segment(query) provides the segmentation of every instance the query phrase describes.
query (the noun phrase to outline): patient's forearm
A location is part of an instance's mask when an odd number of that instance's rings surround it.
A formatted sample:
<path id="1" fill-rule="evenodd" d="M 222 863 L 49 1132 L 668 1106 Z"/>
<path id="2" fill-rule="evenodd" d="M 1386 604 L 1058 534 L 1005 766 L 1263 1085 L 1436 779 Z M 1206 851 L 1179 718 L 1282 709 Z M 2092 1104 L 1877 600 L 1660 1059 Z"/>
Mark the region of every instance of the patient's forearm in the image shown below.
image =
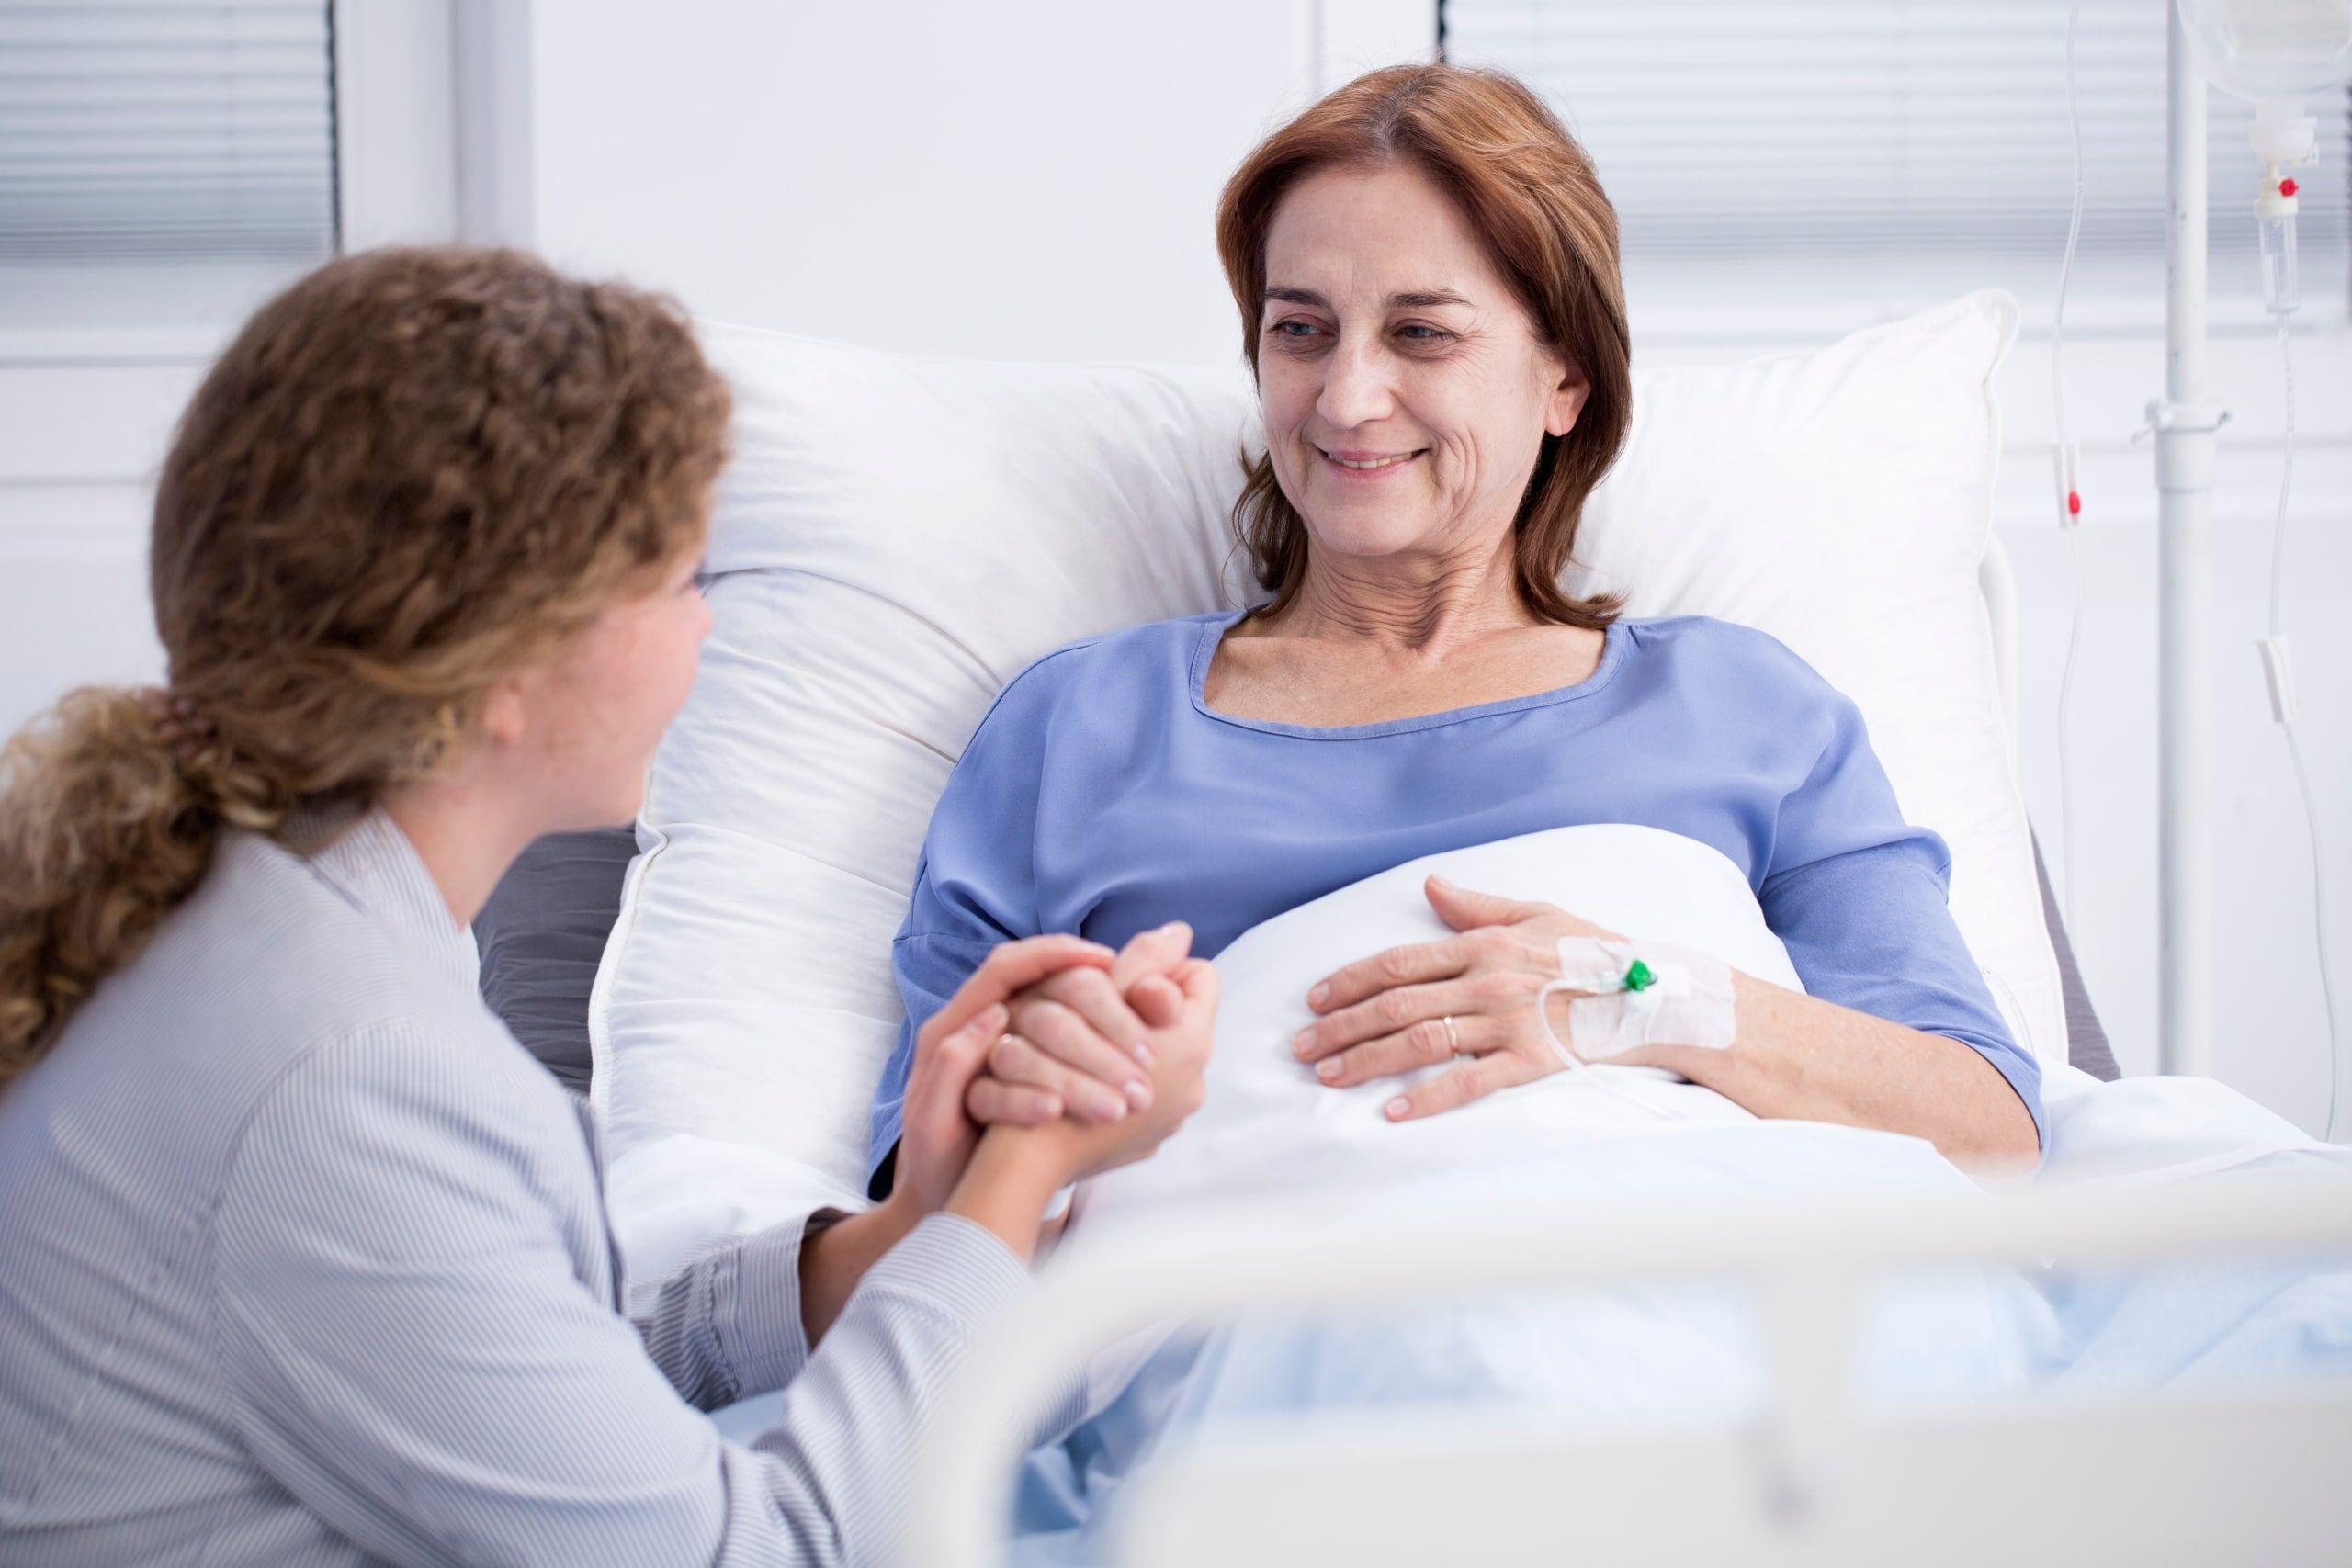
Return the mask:
<path id="1" fill-rule="evenodd" d="M 1930 1034 L 1735 973 L 1738 1036 L 1728 1050 L 1665 1045 L 1645 1046 L 1617 1060 L 1665 1066 L 1726 1096 L 1760 1116 L 1797 1118 L 1883 1128 L 1928 1138 L 1954 1162 L 1978 1166 L 2030 1163 L 2039 1151 L 2032 1114 L 2001 1073 L 1981 1054 L 1957 1040 Z"/>

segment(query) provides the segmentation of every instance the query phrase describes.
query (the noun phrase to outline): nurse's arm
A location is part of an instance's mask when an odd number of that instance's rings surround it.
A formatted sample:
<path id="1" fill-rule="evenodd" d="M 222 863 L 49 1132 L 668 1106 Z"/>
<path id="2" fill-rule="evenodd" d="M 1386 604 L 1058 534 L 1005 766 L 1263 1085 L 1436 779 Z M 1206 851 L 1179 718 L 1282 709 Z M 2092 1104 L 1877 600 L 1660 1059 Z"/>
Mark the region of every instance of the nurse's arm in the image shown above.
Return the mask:
<path id="1" fill-rule="evenodd" d="M 277 1483 L 368 1559 L 401 1562 L 495 1562 L 837 1564 L 883 1554 L 905 1506 L 906 1456 L 920 1422 L 984 1317 L 1027 1288 L 1027 1271 L 996 1235 L 953 1213 L 933 1216 L 871 1271 L 830 1342 L 786 1391 L 782 1423 L 749 1448 L 722 1444 L 647 1358 L 632 1327 L 579 1277 L 577 1240 L 567 1231 L 591 1174 L 550 1161 L 558 1133 L 543 1096 L 484 1088 L 479 1062 L 458 1044 L 390 1026 L 332 1044 L 282 1080 L 248 1126 L 201 1244 L 209 1261 L 221 1415 Z"/>

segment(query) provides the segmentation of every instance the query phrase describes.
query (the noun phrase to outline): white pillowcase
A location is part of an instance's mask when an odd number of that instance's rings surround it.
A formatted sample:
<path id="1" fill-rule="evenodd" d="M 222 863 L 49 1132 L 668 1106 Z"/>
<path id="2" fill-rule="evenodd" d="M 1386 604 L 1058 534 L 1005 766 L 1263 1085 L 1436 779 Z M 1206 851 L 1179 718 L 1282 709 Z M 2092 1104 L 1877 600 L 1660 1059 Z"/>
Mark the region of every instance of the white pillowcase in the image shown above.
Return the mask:
<path id="1" fill-rule="evenodd" d="M 716 625 L 693 695 L 657 754 L 624 902 L 592 998 L 593 1102 L 604 1139 L 614 1222 L 633 1277 L 655 1279 L 699 1237 L 863 1199 L 868 1103 L 900 1021 L 888 961 L 930 811 L 959 751 L 997 691 L 1035 656 L 1095 631 L 1243 603 L 1248 581 L 1227 521 L 1256 411 L 1244 376 L 1134 367 L 1003 366 L 922 359 L 714 324 L 703 341 L 737 391 L 736 455 L 722 483 L 707 564 Z M 1907 817 L 1944 834 L 1952 851 L 1954 915 L 2020 1036 L 2046 1061 L 2064 1060 L 2063 1007 L 2007 745 L 1987 616 L 1978 586 L 1998 440 L 1990 380 L 2015 331 L 2015 302 L 1986 292 L 1808 355 L 1637 377 L 1634 439 L 1588 510 L 1572 584 L 1627 589 L 1633 615 L 1713 614 L 1774 632 L 1860 704 Z"/>

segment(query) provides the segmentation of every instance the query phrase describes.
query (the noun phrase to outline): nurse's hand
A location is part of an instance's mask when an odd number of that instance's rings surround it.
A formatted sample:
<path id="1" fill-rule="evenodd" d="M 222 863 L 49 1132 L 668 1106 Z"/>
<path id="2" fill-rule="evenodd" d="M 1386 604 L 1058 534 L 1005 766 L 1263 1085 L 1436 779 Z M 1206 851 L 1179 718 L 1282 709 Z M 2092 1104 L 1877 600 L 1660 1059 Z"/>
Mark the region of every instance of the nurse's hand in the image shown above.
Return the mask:
<path id="1" fill-rule="evenodd" d="M 1523 903 L 1469 891 L 1432 875 L 1424 889 L 1435 911 L 1459 934 L 1442 941 L 1393 948 L 1329 975 L 1308 993 L 1308 1007 L 1319 1016 L 1292 1041 L 1294 1052 L 1327 1085 L 1344 1088 L 1460 1057 L 1453 1067 L 1396 1096 L 1385 1109 L 1391 1122 L 1433 1115 L 1562 1069 L 1558 1052 L 1534 1010 L 1541 988 L 1560 977 L 1556 943 L 1565 937 L 1623 938 L 1545 903 Z M 1567 1006 L 1576 993 L 1555 992 L 1549 1000 L 1552 1028 L 1567 1039 Z"/>
<path id="2" fill-rule="evenodd" d="M 1053 935 L 1004 943 L 996 948 L 947 1002 L 918 1032 L 907 1093 L 893 1196 L 903 1194 L 920 1214 L 942 1206 L 969 1161 L 980 1132 L 966 1111 L 966 1100 L 1009 1019 L 1008 1003 L 1035 984 L 1069 973 L 1109 974 L 1118 957 L 1108 948 L 1073 936 Z"/>
<path id="3" fill-rule="evenodd" d="M 967 1110 L 981 1124 L 1043 1125 L 1068 1117 L 1084 1123 L 1107 1126 L 1152 1106 L 1153 1031 L 1173 1024 L 1182 1014 L 1185 999 L 1172 975 L 1187 959 L 1192 932 L 1182 921 L 1134 936 L 1107 971 L 1091 966 L 1068 968 L 1033 984 L 1008 999 L 1009 1020 L 989 1051 L 986 1068 L 967 1097 Z"/>

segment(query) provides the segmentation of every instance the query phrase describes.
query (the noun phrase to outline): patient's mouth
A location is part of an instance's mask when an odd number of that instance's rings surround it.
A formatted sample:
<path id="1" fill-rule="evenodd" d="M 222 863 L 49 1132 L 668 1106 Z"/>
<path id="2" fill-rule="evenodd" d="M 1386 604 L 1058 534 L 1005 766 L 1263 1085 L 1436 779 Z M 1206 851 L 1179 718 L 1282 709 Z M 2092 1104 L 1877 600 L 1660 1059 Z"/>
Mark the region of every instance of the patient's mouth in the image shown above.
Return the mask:
<path id="1" fill-rule="evenodd" d="M 1393 454 L 1362 453 L 1340 454 L 1317 447 L 1318 454 L 1332 467 L 1345 472 L 1368 475 L 1375 475 L 1391 472 L 1402 468 L 1426 453 L 1426 448 Z"/>

